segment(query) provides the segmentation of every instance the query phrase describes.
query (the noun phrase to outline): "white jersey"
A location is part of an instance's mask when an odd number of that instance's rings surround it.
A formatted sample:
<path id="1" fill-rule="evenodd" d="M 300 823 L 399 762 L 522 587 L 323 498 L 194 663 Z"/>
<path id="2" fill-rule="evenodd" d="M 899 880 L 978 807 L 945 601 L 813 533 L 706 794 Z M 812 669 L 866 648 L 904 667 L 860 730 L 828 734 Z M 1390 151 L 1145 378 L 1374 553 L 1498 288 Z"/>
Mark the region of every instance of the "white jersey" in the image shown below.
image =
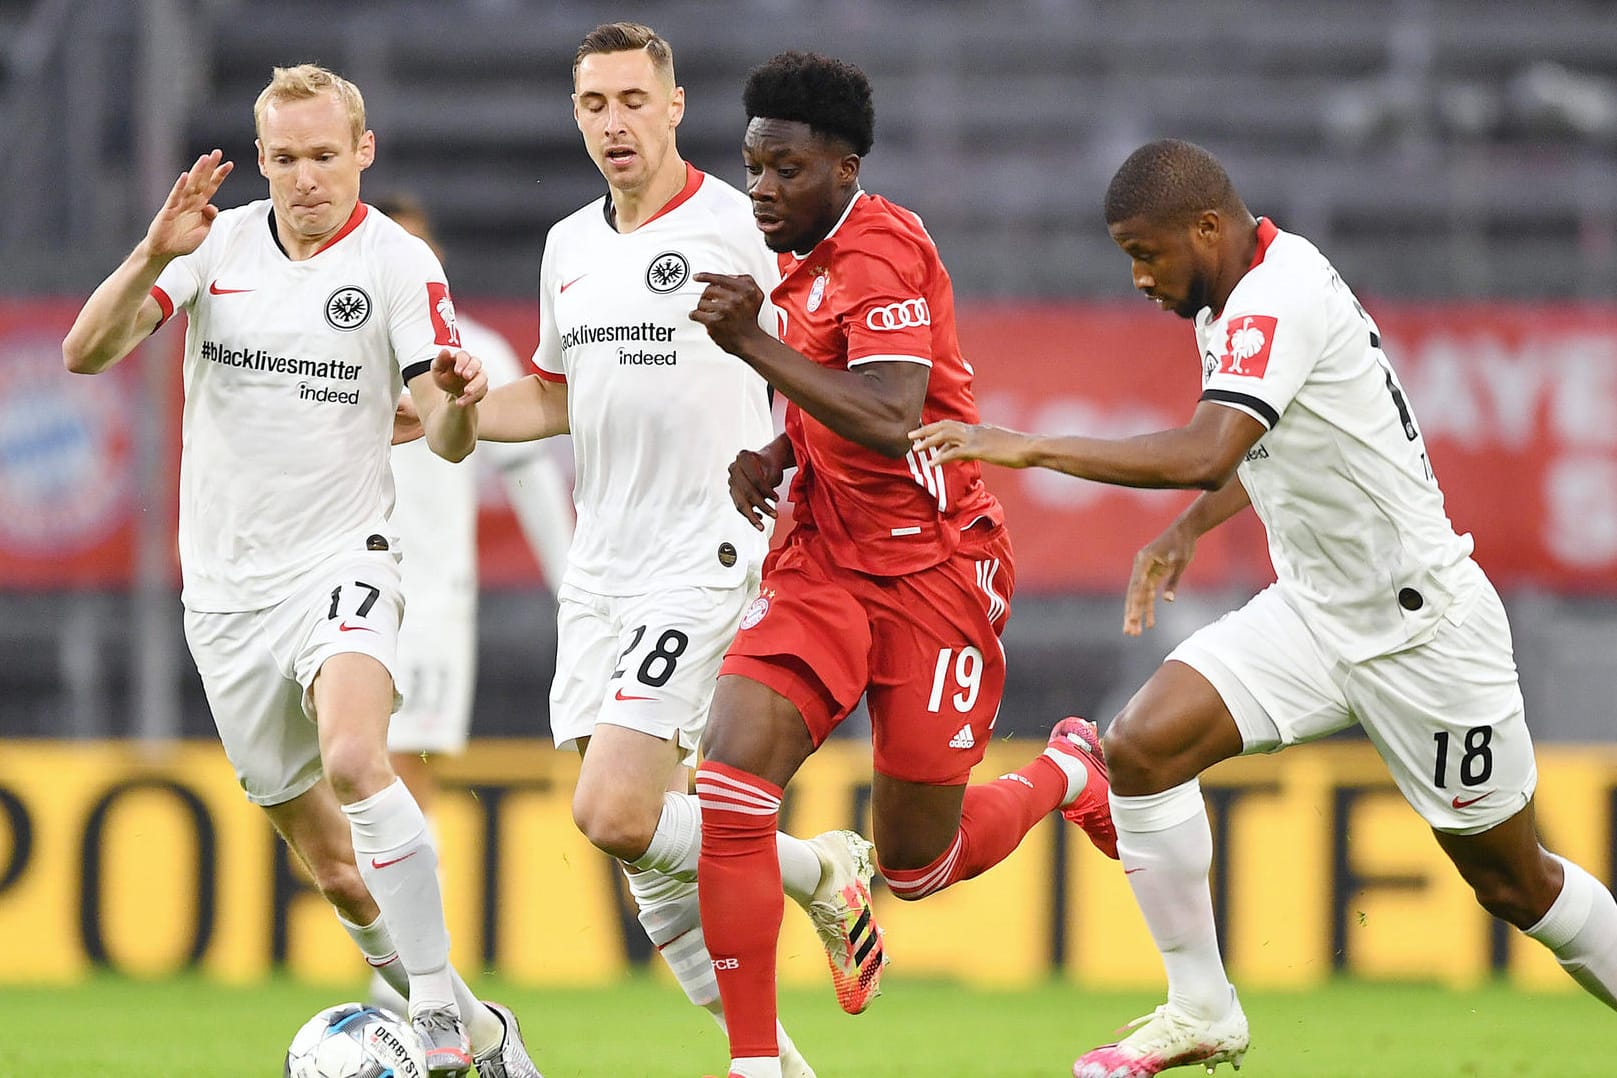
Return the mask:
<path id="1" fill-rule="evenodd" d="M 335 553 L 365 549 L 372 535 L 387 537 L 394 490 L 388 464 L 392 417 L 404 377 L 424 370 L 441 345 L 457 345 L 452 304 L 441 266 L 426 244 L 362 202 L 341 230 L 310 259 L 290 260 L 274 235 L 270 202 L 266 200 L 220 213 L 201 247 L 167 265 L 152 290 L 166 318 L 176 309 L 186 309 L 179 542 L 185 606 L 198 611 L 221 612 L 265 609 L 291 593 L 304 573 Z"/>
<path id="2" fill-rule="evenodd" d="M 689 318 L 704 288 L 694 273 L 751 274 L 766 296 L 758 324 L 778 335 L 777 316 L 767 298 L 779 273 L 755 226 L 746 195 L 688 165 L 688 184 L 662 211 L 632 232 L 621 235 L 607 217 L 608 201 L 603 197 L 557 223 L 547 237 L 540 274 L 541 333 L 535 363 L 543 376 L 567 382 L 576 474 L 574 496 L 578 519 L 565 582 L 602 595 L 634 595 L 670 583 L 725 587 L 742 585 L 761 563 L 768 540 L 736 511 L 728 493 L 728 469 L 740 449 L 760 449 L 774 437 L 765 380 L 714 344 L 703 326 Z"/>
<path id="3" fill-rule="evenodd" d="M 492 464 L 503 471 L 533 458 L 552 456 L 558 447 L 540 442 L 480 442 L 470 461 L 457 464 L 435 454 L 423 438 L 392 448 L 392 468 L 396 497 L 391 523 L 404 548 L 403 585 L 411 620 L 474 617 L 477 582 L 477 520 L 478 504 L 477 463 Z M 480 360 L 491 388 L 520 380 L 532 372 L 499 332 L 462 314 L 456 319 L 462 347 Z"/>
<path id="4" fill-rule="evenodd" d="M 1480 574 L 1468 562 L 1472 540 L 1454 533 L 1413 411 L 1382 349 L 1379 330 L 1326 259 L 1311 243 L 1260 219 L 1258 255 L 1218 315 L 1205 308 L 1195 320 L 1204 373 L 1202 398 L 1242 410 L 1270 428 L 1239 466 L 1238 475 L 1267 531 L 1270 554 L 1283 593 L 1324 642 L 1346 660 L 1359 661 L 1398 650 L 1429 635 L 1450 605 L 1473 597 Z"/>

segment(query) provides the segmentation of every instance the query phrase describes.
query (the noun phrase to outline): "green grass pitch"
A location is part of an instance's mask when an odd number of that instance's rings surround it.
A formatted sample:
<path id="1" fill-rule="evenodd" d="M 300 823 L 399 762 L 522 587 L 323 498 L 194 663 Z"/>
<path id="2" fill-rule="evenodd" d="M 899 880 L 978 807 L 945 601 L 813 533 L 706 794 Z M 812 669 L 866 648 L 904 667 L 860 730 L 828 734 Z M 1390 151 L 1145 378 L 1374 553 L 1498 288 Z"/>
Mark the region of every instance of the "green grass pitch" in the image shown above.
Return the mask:
<path id="1" fill-rule="evenodd" d="M 1530 995 L 1496 987 L 1462 993 L 1429 987 L 1346 982 L 1306 993 L 1247 993 L 1242 997 L 1254 1030 L 1254 1047 L 1240 1074 L 1246 1078 L 1579 1078 L 1617 1074 L 1617 1016 L 1581 994 Z M 323 1006 L 364 995 L 358 982 L 348 992 L 281 981 L 250 988 L 228 988 L 197 980 L 143 982 L 107 978 L 72 987 L 0 988 L 0 1009 L 9 1027 L 0 1041 L 0 1077 L 14 1078 L 101 1074 L 113 1078 L 274 1078 L 280 1074 L 285 1046 L 303 1020 Z M 782 1017 L 821 1078 L 1062 1078 L 1079 1050 L 1110 1039 L 1113 1029 L 1157 1003 L 1144 995 L 1100 993 L 1061 983 L 1026 991 L 989 992 L 889 976 L 884 996 L 864 1015 L 849 1018 L 838 1010 L 829 990 L 783 992 Z M 515 1006 L 545 1078 L 695 1078 L 721 1071 L 727 1056 L 716 1027 L 671 985 L 636 979 L 608 989 L 530 990 L 484 982 L 482 992 Z M 1200 1067 L 1169 1073 L 1200 1076 Z"/>

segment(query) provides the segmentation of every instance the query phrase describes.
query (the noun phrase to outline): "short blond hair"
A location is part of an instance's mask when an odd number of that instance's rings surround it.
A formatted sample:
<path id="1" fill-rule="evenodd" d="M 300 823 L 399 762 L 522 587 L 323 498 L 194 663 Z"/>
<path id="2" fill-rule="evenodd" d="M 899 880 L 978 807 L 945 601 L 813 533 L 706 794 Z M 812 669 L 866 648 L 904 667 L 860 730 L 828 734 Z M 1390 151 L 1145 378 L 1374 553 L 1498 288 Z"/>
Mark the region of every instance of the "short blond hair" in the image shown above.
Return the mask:
<path id="1" fill-rule="evenodd" d="M 254 105 L 255 130 L 261 138 L 265 113 L 271 104 L 312 99 L 326 93 L 334 94 L 347 113 L 351 127 L 353 143 L 357 147 L 366 128 L 365 103 L 357 86 L 331 71 L 312 63 L 305 63 L 296 66 L 274 68 L 270 82 L 261 92 Z"/>

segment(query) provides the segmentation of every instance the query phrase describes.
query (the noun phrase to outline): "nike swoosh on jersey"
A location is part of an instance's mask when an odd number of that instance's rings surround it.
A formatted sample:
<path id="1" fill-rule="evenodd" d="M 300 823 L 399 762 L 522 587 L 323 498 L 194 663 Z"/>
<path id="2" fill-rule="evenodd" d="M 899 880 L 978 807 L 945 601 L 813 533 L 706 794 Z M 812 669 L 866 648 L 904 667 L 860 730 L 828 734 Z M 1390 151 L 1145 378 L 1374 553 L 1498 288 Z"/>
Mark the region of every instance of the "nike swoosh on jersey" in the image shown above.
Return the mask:
<path id="1" fill-rule="evenodd" d="M 1469 799 L 1462 799 L 1458 796 L 1453 797 L 1451 801 L 1451 806 L 1455 809 L 1461 809 L 1469 807 L 1479 802 L 1488 796 L 1492 792 L 1490 791 Z"/>
<path id="2" fill-rule="evenodd" d="M 584 274 L 574 278 L 560 285 L 559 292 L 564 292 L 573 285 L 589 274 Z"/>
<path id="3" fill-rule="evenodd" d="M 373 857 L 371 864 L 373 869 L 383 869 L 399 863 L 414 856 L 417 850 L 413 850 L 403 855 L 386 861 L 380 861 Z"/>
<path id="4" fill-rule="evenodd" d="M 256 291 L 252 289 L 221 288 L 216 280 L 210 283 L 209 290 L 210 294 L 215 295 L 241 294 Z"/>
<path id="5" fill-rule="evenodd" d="M 338 627 L 340 632 L 359 631 L 364 631 L 377 632 L 377 630 L 371 627 L 362 625 L 350 625 L 344 620 Z"/>
<path id="6" fill-rule="evenodd" d="M 657 698 L 642 696 L 625 695 L 620 687 L 614 695 L 614 699 L 620 701 L 649 701 L 654 700 Z"/>

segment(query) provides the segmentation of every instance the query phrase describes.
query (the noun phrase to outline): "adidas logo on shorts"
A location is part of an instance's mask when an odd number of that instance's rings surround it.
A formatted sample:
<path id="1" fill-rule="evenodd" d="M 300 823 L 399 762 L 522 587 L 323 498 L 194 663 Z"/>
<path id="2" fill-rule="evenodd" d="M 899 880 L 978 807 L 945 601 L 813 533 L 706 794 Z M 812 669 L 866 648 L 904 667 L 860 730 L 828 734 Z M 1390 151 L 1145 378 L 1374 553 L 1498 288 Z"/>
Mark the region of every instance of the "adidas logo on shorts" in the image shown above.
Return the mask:
<path id="1" fill-rule="evenodd" d="M 959 749 L 969 749 L 974 747 L 975 739 L 969 724 L 965 724 L 949 742 L 949 747 Z"/>

